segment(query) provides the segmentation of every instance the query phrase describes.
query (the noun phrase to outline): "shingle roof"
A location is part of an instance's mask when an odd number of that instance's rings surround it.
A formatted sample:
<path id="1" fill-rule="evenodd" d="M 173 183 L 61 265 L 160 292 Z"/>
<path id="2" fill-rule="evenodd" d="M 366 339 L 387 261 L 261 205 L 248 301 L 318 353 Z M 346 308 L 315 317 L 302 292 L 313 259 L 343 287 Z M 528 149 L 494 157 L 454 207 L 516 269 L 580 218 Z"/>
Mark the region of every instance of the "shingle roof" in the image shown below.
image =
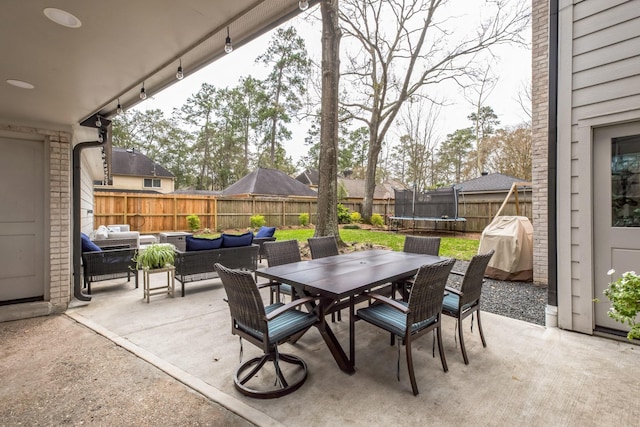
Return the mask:
<path id="1" fill-rule="evenodd" d="M 499 191 L 508 191 L 514 182 L 524 182 L 524 180 L 510 176 L 498 173 L 494 173 L 468 180 L 454 186 L 461 192 L 476 192 Z"/>
<path id="2" fill-rule="evenodd" d="M 258 168 L 225 189 L 222 193 L 224 195 L 237 195 L 246 194 L 288 196 L 311 196 L 316 197 L 317 193 L 299 181 L 287 175 L 281 171 L 273 169 Z"/>
<path id="3" fill-rule="evenodd" d="M 307 169 L 298 175 L 295 179 L 301 182 L 306 185 L 313 185 L 317 186 L 319 182 L 319 171 L 315 169 Z"/>
<path id="4" fill-rule="evenodd" d="M 364 198 L 365 191 L 364 180 L 356 179 L 338 178 L 338 182 L 344 187 L 349 198 Z M 376 185 L 374 192 L 374 199 L 393 199 L 395 196 L 391 188 L 391 190 L 384 185 Z"/>
<path id="5" fill-rule="evenodd" d="M 174 175 L 162 166 L 156 163 L 140 152 L 122 148 L 112 147 L 112 174 L 117 175 L 124 175 L 150 177 L 174 177 Z"/>

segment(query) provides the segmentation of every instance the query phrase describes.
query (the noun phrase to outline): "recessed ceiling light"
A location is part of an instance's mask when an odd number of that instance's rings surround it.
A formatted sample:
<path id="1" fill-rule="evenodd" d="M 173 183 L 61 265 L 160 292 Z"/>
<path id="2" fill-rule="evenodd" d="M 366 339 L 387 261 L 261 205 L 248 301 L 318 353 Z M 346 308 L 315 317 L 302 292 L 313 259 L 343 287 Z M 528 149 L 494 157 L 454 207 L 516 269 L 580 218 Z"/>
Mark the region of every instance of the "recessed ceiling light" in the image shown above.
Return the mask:
<path id="1" fill-rule="evenodd" d="M 6 80 L 7 83 L 16 87 L 22 88 L 25 89 L 34 89 L 34 85 L 24 81 L 12 79 L 10 79 Z"/>
<path id="2" fill-rule="evenodd" d="M 68 12 L 60 9 L 54 8 L 44 8 L 43 12 L 45 16 L 54 22 L 60 25 L 71 28 L 78 28 L 82 25 L 80 20 L 76 17 Z"/>

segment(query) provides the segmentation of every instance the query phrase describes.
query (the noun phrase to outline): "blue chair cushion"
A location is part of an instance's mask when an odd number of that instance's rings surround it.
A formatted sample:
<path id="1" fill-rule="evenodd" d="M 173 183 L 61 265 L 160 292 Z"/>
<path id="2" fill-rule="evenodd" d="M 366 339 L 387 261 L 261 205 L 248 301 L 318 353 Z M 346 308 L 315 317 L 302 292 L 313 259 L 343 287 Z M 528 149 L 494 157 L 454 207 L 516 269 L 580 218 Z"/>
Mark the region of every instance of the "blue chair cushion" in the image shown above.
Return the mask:
<path id="1" fill-rule="evenodd" d="M 81 233 L 81 244 L 82 252 L 99 252 L 103 250 L 93 242 L 91 240 L 85 233 Z"/>
<path id="2" fill-rule="evenodd" d="M 405 336 L 406 332 L 406 325 L 407 315 L 386 304 L 375 304 L 365 308 L 359 309 L 357 313 L 358 317 L 381 328 L 401 337 Z M 412 325 L 412 332 L 418 331 L 432 324 L 437 320 L 437 315 L 431 318 Z M 402 301 L 396 301 L 406 306 L 408 303 Z"/>
<path id="3" fill-rule="evenodd" d="M 186 251 L 198 251 L 215 249 L 219 249 L 222 245 L 223 239 L 221 237 L 214 239 L 201 238 L 197 238 L 190 236 L 186 236 Z"/>
<path id="4" fill-rule="evenodd" d="M 259 238 L 272 237 L 273 237 L 274 233 L 275 233 L 276 227 L 273 227 L 261 226 L 257 233 L 256 233 L 255 237 Z"/>
<path id="5" fill-rule="evenodd" d="M 443 303 L 443 310 L 445 310 L 454 313 L 458 314 L 459 304 L 459 296 L 453 293 L 449 293 L 444 296 Z M 471 302 L 470 304 L 466 304 L 463 308 L 463 312 L 472 305 Z"/>
<path id="6" fill-rule="evenodd" d="M 248 246 L 252 244 L 254 235 L 249 230 L 249 232 L 239 235 L 222 234 L 222 247 L 225 248 L 235 247 Z"/>
<path id="7" fill-rule="evenodd" d="M 317 320 L 317 315 L 310 313 L 306 313 L 299 310 L 291 309 L 268 322 L 268 326 L 269 342 L 276 343 L 289 337 L 313 325 Z M 263 340 L 263 334 L 258 331 L 239 324 L 239 327 L 259 340 Z M 282 303 L 276 303 L 265 307 L 265 312 L 268 314 L 285 304 Z"/>

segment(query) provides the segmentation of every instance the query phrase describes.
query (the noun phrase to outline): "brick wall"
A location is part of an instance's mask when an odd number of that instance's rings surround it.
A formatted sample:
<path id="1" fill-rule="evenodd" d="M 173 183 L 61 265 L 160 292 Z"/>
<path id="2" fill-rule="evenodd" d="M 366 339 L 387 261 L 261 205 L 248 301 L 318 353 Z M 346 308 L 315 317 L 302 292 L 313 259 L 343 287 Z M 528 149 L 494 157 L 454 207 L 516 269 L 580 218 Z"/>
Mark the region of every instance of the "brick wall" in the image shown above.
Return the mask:
<path id="1" fill-rule="evenodd" d="M 57 313 L 65 310 L 70 300 L 71 273 L 70 262 L 71 258 L 70 237 L 71 217 L 70 162 L 70 135 L 63 132 L 57 132 L 49 134 L 50 148 L 50 185 L 49 190 L 50 206 L 50 302 Z"/>
<path id="2" fill-rule="evenodd" d="M 533 133 L 532 156 L 532 166 L 534 249 L 533 262 L 534 282 L 542 284 L 548 283 L 548 183 L 548 111 L 549 69 L 548 33 L 549 29 L 549 0 L 532 0 L 532 122 Z"/>

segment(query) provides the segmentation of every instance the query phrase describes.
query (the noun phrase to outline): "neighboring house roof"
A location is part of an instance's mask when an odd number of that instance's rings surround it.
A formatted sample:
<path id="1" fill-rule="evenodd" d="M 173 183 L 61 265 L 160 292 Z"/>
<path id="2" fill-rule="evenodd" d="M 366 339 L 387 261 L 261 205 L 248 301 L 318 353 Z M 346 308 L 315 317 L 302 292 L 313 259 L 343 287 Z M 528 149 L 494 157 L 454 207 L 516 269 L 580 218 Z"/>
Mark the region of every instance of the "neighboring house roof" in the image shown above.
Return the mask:
<path id="1" fill-rule="evenodd" d="M 364 180 L 356 179 L 338 178 L 339 184 L 343 186 L 349 198 L 364 198 L 365 191 Z M 392 188 L 389 188 L 385 185 L 376 185 L 374 192 L 374 199 L 393 199 L 395 196 Z"/>
<path id="2" fill-rule="evenodd" d="M 173 192 L 172 194 L 180 194 L 201 195 L 222 195 L 222 191 L 216 190 L 198 190 L 190 188 L 181 188 L 183 189 L 178 189 Z"/>
<path id="3" fill-rule="evenodd" d="M 164 194 L 159 191 L 148 189 L 139 190 L 135 189 L 121 189 L 110 187 L 112 186 L 103 187 L 97 186 L 99 187 L 94 187 L 94 192 L 126 193 L 152 194 Z"/>
<path id="4" fill-rule="evenodd" d="M 224 195 L 248 195 L 252 194 L 259 195 L 290 196 L 309 196 L 316 197 L 317 193 L 301 182 L 287 175 L 283 172 L 275 169 L 258 168 L 225 189 L 222 193 Z"/>
<path id="5" fill-rule="evenodd" d="M 311 186 L 317 186 L 319 182 L 319 171 L 315 169 L 307 169 L 298 175 L 295 179 L 301 182 L 306 185 Z"/>
<path id="6" fill-rule="evenodd" d="M 498 173 L 494 173 L 485 175 L 454 185 L 461 192 L 481 192 L 504 191 L 510 190 L 513 183 L 518 182 L 525 182 L 525 180 Z"/>
<path id="7" fill-rule="evenodd" d="M 112 147 L 112 175 L 121 175 L 149 177 L 174 178 L 174 175 L 162 166 L 156 163 L 140 152 L 136 150 Z"/>

